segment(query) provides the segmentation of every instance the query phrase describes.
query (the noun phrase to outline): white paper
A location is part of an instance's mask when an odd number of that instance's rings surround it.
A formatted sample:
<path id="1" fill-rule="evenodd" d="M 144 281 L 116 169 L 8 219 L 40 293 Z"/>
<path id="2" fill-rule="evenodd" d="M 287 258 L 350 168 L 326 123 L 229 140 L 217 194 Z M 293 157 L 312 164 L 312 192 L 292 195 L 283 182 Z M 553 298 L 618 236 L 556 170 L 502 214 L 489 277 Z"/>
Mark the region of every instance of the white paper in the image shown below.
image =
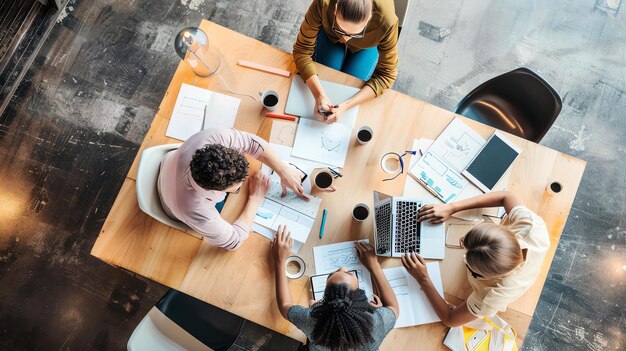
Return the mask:
<path id="1" fill-rule="evenodd" d="M 282 193 L 282 188 L 280 184 L 280 178 L 274 174 L 271 180 L 269 191 L 256 213 L 252 229 L 272 241 L 279 225 L 286 225 L 292 236 L 293 242 L 292 251 L 297 253 L 308 238 L 321 204 L 321 199 L 312 195 L 308 194 L 309 200 L 308 202 L 300 198 L 290 190 L 285 197 L 281 197 Z"/>
<path id="2" fill-rule="evenodd" d="M 292 156 L 292 148 L 287 146 L 276 144 L 270 144 L 273 150 L 277 153 L 278 157 L 286 163 L 294 165 L 308 175 L 307 179 L 303 183 L 304 192 L 309 195 L 312 189 L 311 176 L 314 169 L 327 167 L 328 165 L 314 161 Z M 272 173 L 272 170 L 266 165 L 262 165 L 262 171 L 266 174 L 271 175 L 273 179 L 280 179 L 276 173 Z"/>
<path id="3" fill-rule="evenodd" d="M 342 267 L 346 268 L 348 271 L 356 269 L 359 282 L 359 288 L 363 289 L 370 300 L 373 299 L 373 287 L 370 273 L 360 262 L 358 258 L 354 242 L 350 241 L 333 244 L 314 247 L 313 250 L 316 270 L 316 274 L 324 274 L 334 272 Z M 370 242 L 367 239 L 360 242 Z"/>
<path id="4" fill-rule="evenodd" d="M 292 156 L 303 158 L 336 167 L 343 168 L 348 150 L 352 131 L 350 128 L 340 123 L 328 124 L 316 121 L 305 119 L 300 119 L 292 152 Z"/>
<path id="5" fill-rule="evenodd" d="M 461 173 L 478 153 L 486 142 L 486 140 L 459 119 L 455 118 L 434 141 L 428 151 L 435 154 L 457 172 Z"/>
<path id="6" fill-rule="evenodd" d="M 485 140 L 468 126 L 458 119 L 454 119 L 437 138 L 423 155 L 409 171 L 410 175 L 442 201 L 446 203 L 456 200 L 469 183 L 461 173 L 485 144 Z"/>
<path id="7" fill-rule="evenodd" d="M 287 103 L 285 109 L 285 113 L 302 117 L 306 119 L 318 120 L 313 113 L 315 106 L 315 99 L 307 86 L 300 76 L 295 75 L 292 82 Z M 320 80 L 322 87 L 330 99 L 332 104 L 338 104 L 347 100 L 357 93 L 361 89 L 323 80 Z M 356 106 L 344 112 L 338 122 L 347 125 L 351 130 L 355 127 L 359 106 Z"/>
<path id="8" fill-rule="evenodd" d="M 236 98 L 183 83 L 179 92 L 169 124 L 166 132 L 166 136 L 184 141 L 196 133 L 200 131 L 203 123 L 205 106 L 207 106 L 208 115 L 204 123 L 204 129 L 220 127 L 229 128 L 233 128 L 240 100 Z"/>
<path id="9" fill-rule="evenodd" d="M 408 273 L 404 267 L 397 267 L 393 268 L 388 268 L 383 270 L 398 299 L 400 312 L 399 318 L 396 321 L 394 328 L 399 328 L 436 322 L 440 320 L 430 302 L 419 285 L 412 276 Z M 438 293 L 443 297 L 443 289 L 440 270 L 438 262 L 429 262 L 426 264 L 429 275 Z"/>

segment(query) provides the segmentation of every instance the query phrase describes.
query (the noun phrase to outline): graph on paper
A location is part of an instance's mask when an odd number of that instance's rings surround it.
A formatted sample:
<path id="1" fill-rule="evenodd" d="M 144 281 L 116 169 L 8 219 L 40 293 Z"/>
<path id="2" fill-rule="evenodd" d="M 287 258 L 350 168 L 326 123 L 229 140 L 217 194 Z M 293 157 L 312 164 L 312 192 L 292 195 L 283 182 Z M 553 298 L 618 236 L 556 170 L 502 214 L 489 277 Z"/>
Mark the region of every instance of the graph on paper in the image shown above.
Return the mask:
<path id="1" fill-rule="evenodd" d="M 359 261 L 354 242 L 345 242 L 327 245 L 319 246 L 313 248 L 314 258 L 316 270 L 316 274 L 325 274 L 334 272 L 343 267 L 347 270 L 356 270 L 360 288 L 364 290 L 369 299 L 373 297 L 373 290 L 370 273 Z M 369 240 L 362 240 L 362 242 L 369 242 Z"/>

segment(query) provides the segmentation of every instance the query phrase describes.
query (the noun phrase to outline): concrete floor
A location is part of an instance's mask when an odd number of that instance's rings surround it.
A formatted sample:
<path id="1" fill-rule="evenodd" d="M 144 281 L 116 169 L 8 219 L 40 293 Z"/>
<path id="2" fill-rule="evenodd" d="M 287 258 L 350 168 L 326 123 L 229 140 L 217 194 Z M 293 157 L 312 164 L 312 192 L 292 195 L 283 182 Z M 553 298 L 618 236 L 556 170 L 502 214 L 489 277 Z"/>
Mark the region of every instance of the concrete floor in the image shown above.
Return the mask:
<path id="1" fill-rule="evenodd" d="M 158 284 L 110 267 L 88 254 L 179 61 L 172 49 L 172 38 L 179 29 L 206 18 L 289 52 L 309 0 L 97 0 L 89 1 L 71 0 L 60 14 L 56 26 L 0 120 L 0 350 L 122 350 L 134 327 L 166 289 Z M 625 304 L 626 288 L 626 179 L 623 175 L 626 165 L 626 56 L 625 11 L 618 0 L 490 1 L 412 1 L 400 40 L 400 73 L 395 89 L 451 110 L 468 91 L 489 78 L 524 65 L 542 74 L 562 95 L 564 107 L 554 126 L 541 143 L 589 162 L 523 348 L 527 350 L 620 350 L 626 348 Z"/>

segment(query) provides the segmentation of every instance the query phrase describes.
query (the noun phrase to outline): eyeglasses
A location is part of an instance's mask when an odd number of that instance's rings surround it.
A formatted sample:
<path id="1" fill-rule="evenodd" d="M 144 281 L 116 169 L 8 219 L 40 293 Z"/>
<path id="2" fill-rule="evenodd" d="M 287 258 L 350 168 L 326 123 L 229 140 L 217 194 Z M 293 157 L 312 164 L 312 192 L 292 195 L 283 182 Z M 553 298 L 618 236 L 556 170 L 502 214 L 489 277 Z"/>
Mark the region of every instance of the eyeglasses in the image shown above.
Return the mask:
<path id="1" fill-rule="evenodd" d="M 484 276 L 480 274 L 473 271 L 469 266 L 466 260 L 466 257 L 467 256 L 463 255 L 463 260 L 467 268 L 471 274 L 473 278 L 484 278 Z"/>
<path id="2" fill-rule="evenodd" d="M 242 188 L 245 181 L 245 180 L 246 179 L 242 180 L 242 184 L 237 188 L 237 190 L 228 192 L 226 193 L 233 194 L 237 194 L 241 191 L 241 187 Z"/>
<path id="3" fill-rule="evenodd" d="M 347 33 L 340 28 L 339 27 L 336 23 L 336 16 L 333 20 L 332 27 L 333 31 L 342 36 L 346 36 L 355 39 L 359 39 L 364 37 L 367 27 L 367 23 L 361 33 L 353 34 L 351 34 Z"/>
<path id="4" fill-rule="evenodd" d="M 407 150 L 406 150 L 404 154 L 401 155 L 397 153 L 393 152 L 389 152 L 383 155 L 381 159 L 381 166 L 382 166 L 383 159 L 384 161 L 387 155 L 395 155 L 399 161 L 400 165 L 400 172 L 391 178 L 383 179 L 383 181 L 388 181 L 396 179 L 399 175 L 403 174 L 404 170 L 404 164 L 403 157 L 410 154 L 411 155 L 416 155 L 417 151 Z"/>

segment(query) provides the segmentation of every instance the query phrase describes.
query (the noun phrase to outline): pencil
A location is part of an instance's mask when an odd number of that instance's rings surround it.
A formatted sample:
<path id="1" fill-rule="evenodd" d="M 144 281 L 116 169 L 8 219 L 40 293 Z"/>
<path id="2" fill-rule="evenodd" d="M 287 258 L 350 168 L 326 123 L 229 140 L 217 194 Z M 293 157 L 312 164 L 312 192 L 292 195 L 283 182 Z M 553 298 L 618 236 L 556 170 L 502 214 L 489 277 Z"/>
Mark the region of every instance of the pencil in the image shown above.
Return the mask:
<path id="1" fill-rule="evenodd" d="M 325 226 L 327 215 L 327 209 L 324 209 L 323 212 L 322 220 L 320 228 L 319 237 L 321 239 L 323 238 Z"/>
<path id="2" fill-rule="evenodd" d="M 296 121 L 296 117 L 292 116 L 281 115 L 277 114 L 269 113 L 265 115 L 268 117 L 279 119 L 282 119 L 292 121 Z"/>

